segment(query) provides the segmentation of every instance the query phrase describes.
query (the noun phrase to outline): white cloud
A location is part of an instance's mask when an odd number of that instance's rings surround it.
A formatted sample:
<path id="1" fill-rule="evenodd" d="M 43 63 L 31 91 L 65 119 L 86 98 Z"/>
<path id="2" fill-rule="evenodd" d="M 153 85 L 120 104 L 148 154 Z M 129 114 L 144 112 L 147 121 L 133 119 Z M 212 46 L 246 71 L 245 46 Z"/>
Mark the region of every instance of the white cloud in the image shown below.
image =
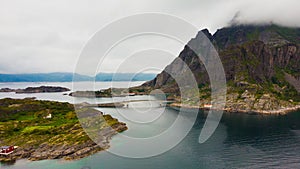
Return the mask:
<path id="1" fill-rule="evenodd" d="M 180 0 L 126 0 L 79 0 L 51 0 L 46 1 L 34 0 L 2 0 L 0 3 L 0 72 L 5 73 L 56 72 L 72 72 L 81 49 L 91 36 L 98 30 L 112 21 L 116 19 L 134 14 L 148 12 L 160 12 L 174 15 L 183 18 L 201 29 L 207 27 L 213 32 L 217 29 L 228 25 L 235 14 L 239 11 L 239 16 L 235 19 L 239 22 L 250 23 L 272 22 L 290 26 L 300 26 L 298 19 L 300 15 L 298 8 L 300 4 L 299 0 L 287 0 L 283 1 L 265 0 L 188 0 L 184 1 Z M 110 66 L 106 66 L 106 71 L 110 71 Z M 179 51 L 174 48 L 173 51 Z"/>

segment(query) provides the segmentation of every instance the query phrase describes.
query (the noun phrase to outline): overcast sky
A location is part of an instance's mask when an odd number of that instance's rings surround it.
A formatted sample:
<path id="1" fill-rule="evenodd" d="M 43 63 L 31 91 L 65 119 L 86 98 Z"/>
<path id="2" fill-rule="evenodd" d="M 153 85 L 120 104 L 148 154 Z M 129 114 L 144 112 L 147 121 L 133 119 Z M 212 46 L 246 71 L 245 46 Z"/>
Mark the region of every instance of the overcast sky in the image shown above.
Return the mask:
<path id="1" fill-rule="evenodd" d="M 227 26 L 237 13 L 239 14 L 236 20 L 245 23 L 258 23 L 271 22 L 289 26 L 300 26 L 299 18 L 300 14 L 299 8 L 300 4 L 300 0 L 80 0 L 15 0 L 0 0 L 0 73 L 26 73 L 49 72 L 73 72 L 76 62 L 81 50 L 89 39 L 102 27 L 117 19 L 135 14 L 149 12 L 160 12 L 180 17 L 195 25 L 200 29 L 207 28 L 213 33 L 219 28 Z M 161 60 L 156 67 L 161 69 L 177 56 L 161 52 Z M 120 57 L 129 57 L 123 56 L 119 52 L 111 62 L 108 58 L 107 64 L 100 71 L 109 72 L 113 71 L 111 63 Z M 173 44 L 169 49 L 174 51 L 174 53 L 179 53 L 183 46 Z M 122 68 L 122 72 L 132 72 L 137 71 L 131 66 Z M 138 55 L 150 57 L 151 53 L 147 52 L 140 52 Z M 144 59 L 135 59 L 135 64 L 142 63 Z M 154 51 L 157 57 L 159 52 Z"/>

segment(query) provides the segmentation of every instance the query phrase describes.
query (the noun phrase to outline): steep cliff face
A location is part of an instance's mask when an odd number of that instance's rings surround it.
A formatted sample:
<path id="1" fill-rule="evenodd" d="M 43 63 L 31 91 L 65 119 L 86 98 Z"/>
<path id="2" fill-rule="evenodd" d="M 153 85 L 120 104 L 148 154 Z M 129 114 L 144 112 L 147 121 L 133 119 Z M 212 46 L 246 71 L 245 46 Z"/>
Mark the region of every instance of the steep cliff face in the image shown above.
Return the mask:
<path id="1" fill-rule="evenodd" d="M 299 92 L 296 91 L 297 87 L 297 82 L 300 78 L 300 28 L 289 28 L 271 25 L 265 26 L 236 26 L 220 29 L 213 36 L 206 30 L 201 31 L 211 40 L 218 52 L 225 70 L 229 96 L 229 98 L 234 97 L 232 103 L 236 103 L 238 99 L 245 100 L 240 95 L 250 95 L 254 100 L 253 104 L 246 106 L 249 109 L 257 107 L 259 99 L 276 98 L 275 100 L 284 100 L 289 102 L 281 104 L 289 105 L 291 102 L 300 101 Z M 209 78 L 205 68 L 196 55 L 190 48 L 190 46 L 197 50 L 198 40 L 198 34 L 196 38 L 192 39 L 180 54 L 178 58 L 165 68 L 166 69 L 153 80 L 145 83 L 144 86 L 163 89 L 167 93 L 179 93 L 175 80 L 167 72 L 179 73 L 182 70 L 183 64 L 177 61 L 179 58 L 185 62 L 193 73 L 198 83 L 199 89 L 203 92 L 202 88 L 209 87 Z M 272 106 L 276 106 L 276 104 L 262 108 L 263 109 L 272 109 Z M 244 94 L 245 91 L 250 92 Z"/>

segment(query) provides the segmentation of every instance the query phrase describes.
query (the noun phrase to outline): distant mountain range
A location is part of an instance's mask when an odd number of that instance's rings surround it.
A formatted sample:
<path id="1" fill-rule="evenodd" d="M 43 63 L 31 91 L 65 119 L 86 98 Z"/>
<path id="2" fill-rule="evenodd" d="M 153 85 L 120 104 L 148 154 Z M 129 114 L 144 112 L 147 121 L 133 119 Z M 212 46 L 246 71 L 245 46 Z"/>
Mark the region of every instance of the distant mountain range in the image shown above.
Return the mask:
<path id="1" fill-rule="evenodd" d="M 69 82 L 76 81 L 91 81 L 95 80 L 96 81 L 146 81 L 151 80 L 155 78 L 156 74 L 148 73 L 140 73 L 136 74 L 132 73 L 100 73 L 95 76 L 97 77 L 93 77 L 84 75 L 69 73 L 34 73 L 30 74 L 0 74 L 0 82 Z"/>

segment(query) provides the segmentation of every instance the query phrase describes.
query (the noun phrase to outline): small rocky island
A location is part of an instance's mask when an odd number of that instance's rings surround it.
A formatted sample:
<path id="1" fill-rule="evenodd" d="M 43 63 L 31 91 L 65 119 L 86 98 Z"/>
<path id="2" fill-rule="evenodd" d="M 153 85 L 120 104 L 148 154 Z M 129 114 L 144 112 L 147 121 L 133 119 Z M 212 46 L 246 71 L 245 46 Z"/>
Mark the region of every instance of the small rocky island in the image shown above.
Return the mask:
<path id="1" fill-rule="evenodd" d="M 126 124 L 121 122 L 109 115 L 91 108 L 80 108 L 80 116 L 83 121 L 79 122 L 74 109 L 74 105 L 60 102 L 35 100 L 31 98 L 23 99 L 0 99 L 0 146 L 19 146 L 13 153 L 7 156 L 0 156 L 0 162 L 7 162 L 19 159 L 39 160 L 50 159 L 61 159 L 70 160 L 82 158 L 108 148 L 111 137 L 120 132 L 127 130 Z M 97 130 L 97 135 L 102 136 L 97 140 L 97 144 L 91 140 L 81 126 L 84 125 L 86 130 L 89 126 L 95 126 L 100 130 Z M 101 119 L 93 117 L 92 115 L 99 117 L 101 117 Z"/>
<path id="2" fill-rule="evenodd" d="M 142 91 L 135 91 L 129 90 L 125 88 L 108 88 L 110 89 L 106 89 L 97 91 L 79 91 L 71 92 L 69 95 L 69 96 L 78 97 L 95 98 L 93 97 L 99 98 L 116 97 L 120 97 L 131 96 L 144 94 L 144 90 Z"/>
<path id="3" fill-rule="evenodd" d="M 39 87 L 28 87 L 24 89 L 16 89 L 4 88 L 0 89 L 0 92 L 15 92 L 16 94 L 35 93 L 48 93 L 63 92 L 67 92 L 71 90 L 69 89 L 64 87 L 54 86 L 41 86 Z"/>

